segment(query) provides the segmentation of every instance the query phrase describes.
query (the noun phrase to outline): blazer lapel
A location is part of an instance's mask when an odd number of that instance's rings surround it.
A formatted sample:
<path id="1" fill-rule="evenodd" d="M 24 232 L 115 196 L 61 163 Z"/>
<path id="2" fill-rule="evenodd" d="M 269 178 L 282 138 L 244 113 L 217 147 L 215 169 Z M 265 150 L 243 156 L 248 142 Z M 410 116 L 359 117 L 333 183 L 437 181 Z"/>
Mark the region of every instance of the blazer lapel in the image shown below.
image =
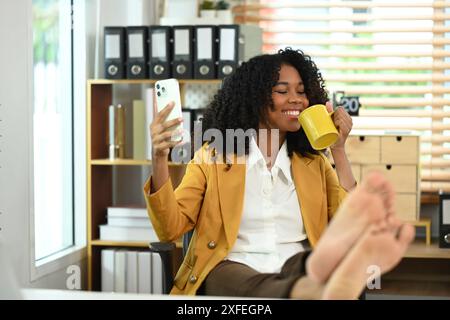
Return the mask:
<path id="1" fill-rule="evenodd" d="M 298 198 L 300 205 L 304 226 L 311 244 L 315 244 L 321 231 L 323 225 L 326 225 L 326 221 L 323 221 L 322 207 L 324 192 L 322 188 L 320 168 L 316 168 L 316 163 L 314 163 L 312 158 L 298 156 L 295 152 L 292 158 L 292 172 Z"/>
<path id="2" fill-rule="evenodd" d="M 225 164 L 216 164 L 218 188 L 220 207 L 225 233 L 229 247 L 233 246 L 238 233 L 242 215 L 245 189 L 245 180 L 246 164 L 233 164 L 230 168 Z"/>

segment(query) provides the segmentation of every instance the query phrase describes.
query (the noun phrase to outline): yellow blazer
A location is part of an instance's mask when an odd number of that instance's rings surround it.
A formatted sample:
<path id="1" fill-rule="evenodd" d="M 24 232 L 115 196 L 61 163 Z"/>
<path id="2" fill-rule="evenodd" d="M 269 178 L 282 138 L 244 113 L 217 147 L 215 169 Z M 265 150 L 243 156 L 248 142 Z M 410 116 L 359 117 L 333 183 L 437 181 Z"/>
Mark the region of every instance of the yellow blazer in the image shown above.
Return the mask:
<path id="1" fill-rule="evenodd" d="M 210 271 L 227 256 L 236 241 L 240 225 L 244 199 L 246 168 L 245 164 L 234 164 L 230 167 L 222 163 L 215 163 L 212 159 L 213 151 L 205 145 L 196 154 L 194 159 L 187 165 L 185 174 L 180 185 L 174 192 L 170 178 L 156 193 L 151 193 L 151 176 L 144 186 L 144 193 L 150 219 L 159 238 L 164 242 L 176 241 L 186 232 L 195 228 L 188 251 L 181 266 L 176 275 L 171 294 L 183 294 L 194 295 Z M 337 175 L 324 155 L 314 155 L 303 157 L 294 153 L 291 159 L 292 174 L 300 205 L 304 226 L 311 245 L 315 245 L 333 215 L 346 195 L 346 191 L 340 186 Z"/>

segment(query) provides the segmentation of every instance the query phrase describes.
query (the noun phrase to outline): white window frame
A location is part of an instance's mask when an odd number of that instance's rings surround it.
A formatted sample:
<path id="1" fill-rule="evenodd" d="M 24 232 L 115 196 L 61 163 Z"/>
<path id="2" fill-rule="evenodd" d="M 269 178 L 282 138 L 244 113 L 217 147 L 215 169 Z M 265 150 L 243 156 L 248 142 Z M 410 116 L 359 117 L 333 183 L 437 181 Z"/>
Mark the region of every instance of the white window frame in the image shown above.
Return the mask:
<path id="1" fill-rule="evenodd" d="M 87 258 L 86 239 L 86 165 L 85 110 L 86 92 L 85 84 L 87 77 L 87 64 L 86 53 L 87 45 L 86 14 L 86 5 L 84 0 L 74 0 L 73 5 L 74 50 L 74 72 L 73 76 L 74 86 L 74 133 L 75 137 L 73 146 L 74 150 L 74 204 L 75 209 L 74 216 L 74 245 L 64 250 L 51 255 L 38 261 L 35 260 L 34 189 L 34 174 L 33 161 L 30 161 L 30 193 L 31 197 L 30 206 L 30 281 L 32 282 L 52 273 L 65 268 Z M 32 50 L 29 51 L 29 69 L 30 75 L 32 75 L 33 62 Z M 29 114 L 33 114 L 33 102 L 30 94 L 29 110 Z M 30 76 L 28 86 L 30 91 L 33 86 L 33 77 Z M 30 143 L 30 155 L 34 155 L 33 143 Z M 30 141 L 33 141 L 33 130 L 30 130 Z M 30 0 L 30 22 L 32 17 L 31 10 L 31 0 Z M 32 39 L 29 39 L 29 43 L 32 44 Z M 30 26 L 32 29 L 32 22 Z"/>

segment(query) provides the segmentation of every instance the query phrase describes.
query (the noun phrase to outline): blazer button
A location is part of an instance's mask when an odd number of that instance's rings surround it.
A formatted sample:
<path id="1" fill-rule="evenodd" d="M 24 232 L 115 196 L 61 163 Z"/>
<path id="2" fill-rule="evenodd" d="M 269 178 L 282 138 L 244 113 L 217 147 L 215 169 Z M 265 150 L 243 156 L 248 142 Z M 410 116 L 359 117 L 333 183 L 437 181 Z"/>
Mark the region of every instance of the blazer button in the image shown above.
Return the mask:
<path id="1" fill-rule="evenodd" d="M 191 275 L 189 281 L 189 282 L 193 284 L 194 283 L 197 281 L 197 277 L 193 275 Z"/>
<path id="2" fill-rule="evenodd" d="M 216 242 L 214 241 L 210 241 L 208 244 L 208 248 L 211 249 L 215 249 L 216 245 Z"/>

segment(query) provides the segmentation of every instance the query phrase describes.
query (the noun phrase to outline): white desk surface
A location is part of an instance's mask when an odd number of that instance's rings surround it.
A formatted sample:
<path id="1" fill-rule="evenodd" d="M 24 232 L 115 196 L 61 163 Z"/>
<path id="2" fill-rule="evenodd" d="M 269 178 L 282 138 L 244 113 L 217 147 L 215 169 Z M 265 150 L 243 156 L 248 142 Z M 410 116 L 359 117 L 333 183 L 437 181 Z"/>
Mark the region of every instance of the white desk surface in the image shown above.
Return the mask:
<path id="1" fill-rule="evenodd" d="M 166 295 L 156 294 L 146 294 L 124 293 L 103 292 L 99 292 L 75 290 L 65 290 L 43 289 L 21 289 L 22 298 L 26 300 L 223 300 L 230 299 L 234 300 L 238 299 L 253 300 L 253 299 L 245 297 L 246 298 L 232 297 L 217 297 L 195 296 Z M 266 300 L 264 299 L 255 299 L 258 300 Z"/>

